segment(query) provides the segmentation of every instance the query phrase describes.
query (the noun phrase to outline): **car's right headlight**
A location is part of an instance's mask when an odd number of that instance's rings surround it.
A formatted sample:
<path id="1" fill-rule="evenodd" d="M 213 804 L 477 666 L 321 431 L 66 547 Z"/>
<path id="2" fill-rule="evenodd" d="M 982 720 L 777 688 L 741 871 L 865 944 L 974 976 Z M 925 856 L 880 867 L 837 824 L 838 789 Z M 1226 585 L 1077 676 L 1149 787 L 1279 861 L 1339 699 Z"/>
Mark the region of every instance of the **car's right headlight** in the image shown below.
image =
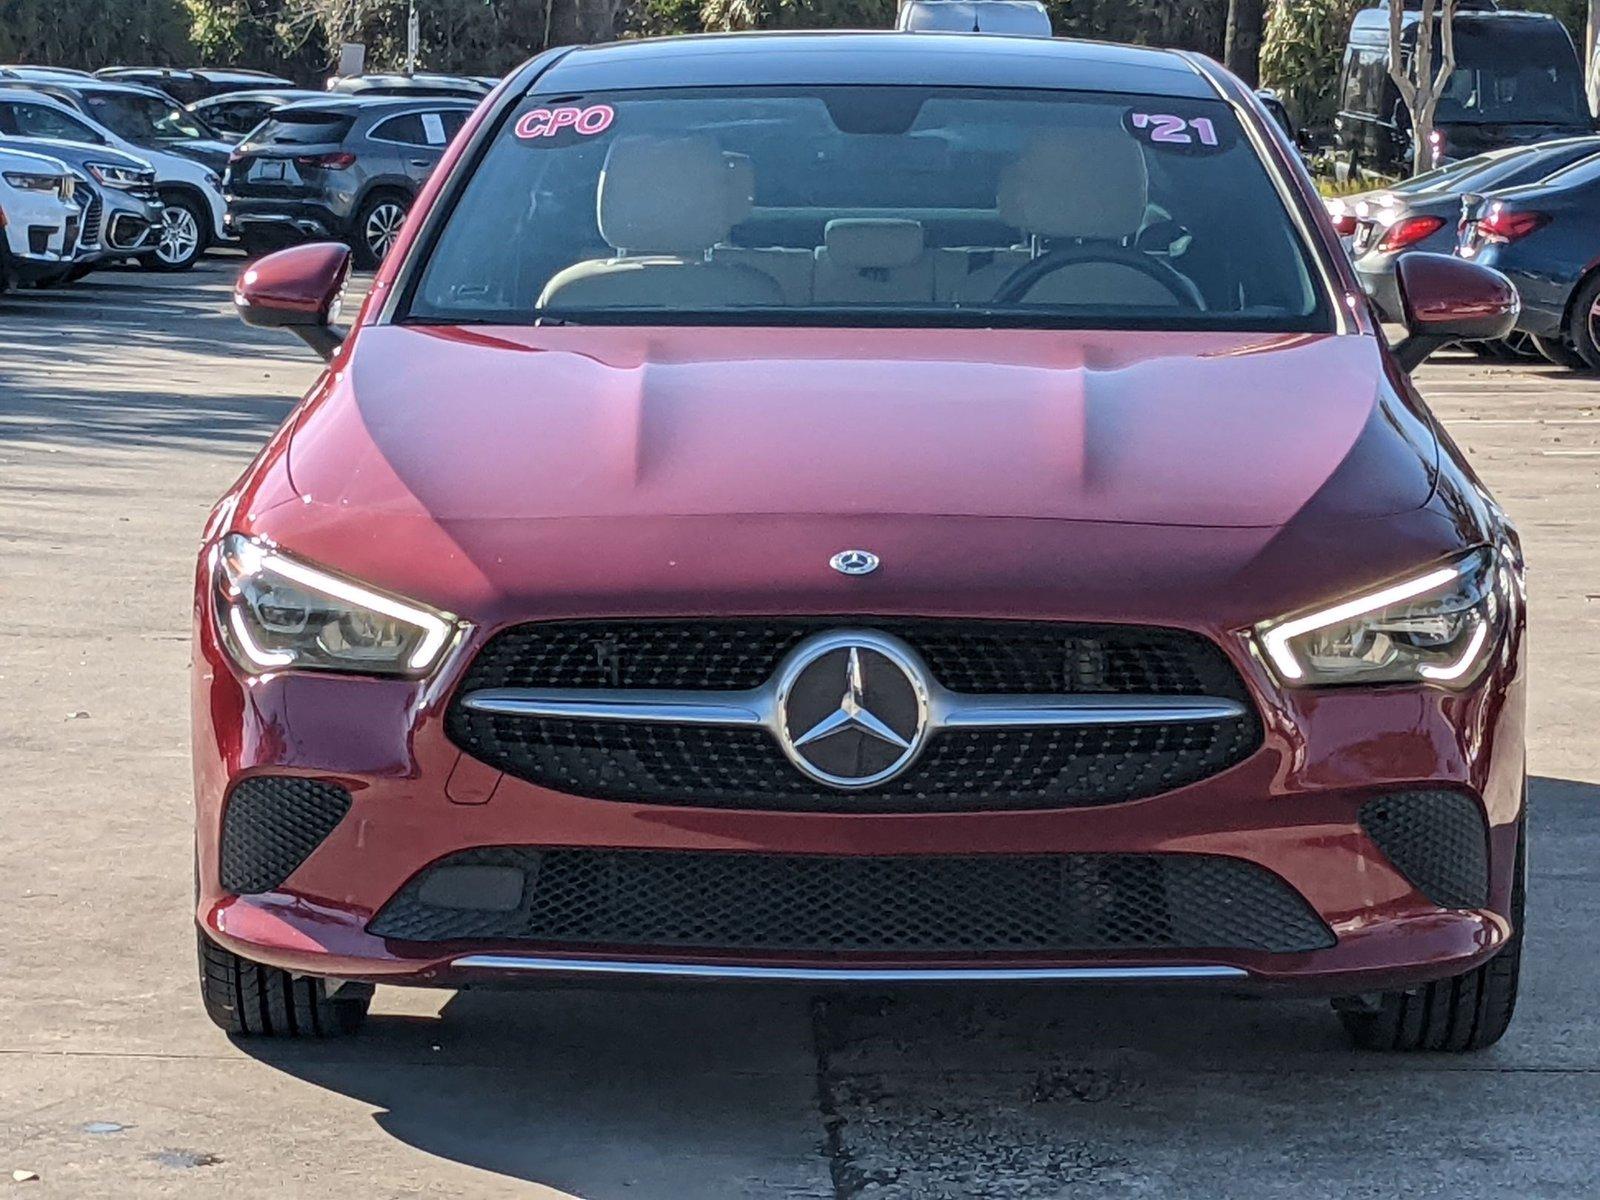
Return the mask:
<path id="1" fill-rule="evenodd" d="M 253 674 L 289 669 L 306 669 L 365 674 L 419 676 L 433 669 L 457 634 L 460 624 L 451 616 L 393 596 L 306 564 L 259 540 L 232 533 L 222 540 L 215 557 L 218 623 L 223 642 L 242 669 Z"/>
<path id="2" fill-rule="evenodd" d="M 136 168 L 107 163 L 86 163 L 86 167 L 96 180 L 105 186 L 121 190 L 128 190 L 150 185 L 151 180 L 149 172 Z"/>
<path id="3" fill-rule="evenodd" d="M 1493 548 L 1483 547 L 1396 582 L 1315 611 L 1257 625 L 1256 636 L 1280 680 L 1288 686 L 1323 686 L 1349 684 L 1424 683 L 1461 687 L 1475 679 L 1496 649 L 1512 595 L 1514 566 Z"/>
<path id="4" fill-rule="evenodd" d="M 4 181 L 21 190 L 48 192 L 60 192 L 64 186 L 61 175 L 18 171 L 8 171 L 3 173 Z"/>

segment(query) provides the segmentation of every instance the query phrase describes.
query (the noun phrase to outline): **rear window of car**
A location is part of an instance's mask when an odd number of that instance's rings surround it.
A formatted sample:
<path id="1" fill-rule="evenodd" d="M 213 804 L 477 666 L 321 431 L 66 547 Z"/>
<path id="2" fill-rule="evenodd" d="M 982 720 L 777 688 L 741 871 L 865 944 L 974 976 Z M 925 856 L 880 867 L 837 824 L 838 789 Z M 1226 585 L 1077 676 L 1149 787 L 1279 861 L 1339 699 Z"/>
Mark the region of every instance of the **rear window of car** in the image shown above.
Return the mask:
<path id="1" fill-rule="evenodd" d="M 353 125 L 353 115 L 334 112 L 303 111 L 287 115 L 268 117 L 248 139 L 251 146 L 295 145 L 307 145 L 342 141 Z"/>
<path id="2" fill-rule="evenodd" d="M 423 322 L 650 321 L 768 324 L 950 324 L 1319 330 L 1333 327 L 1327 294 L 1275 181 L 1230 107 L 1222 102 L 1102 93 L 913 87 L 670 89 L 529 99 L 510 116 L 480 160 L 420 270 L 406 316 Z"/>
<path id="3" fill-rule="evenodd" d="M 1538 181 L 1540 186 L 1551 187 L 1582 186 L 1600 180 L 1600 154 L 1595 154 L 1563 168 Z"/>

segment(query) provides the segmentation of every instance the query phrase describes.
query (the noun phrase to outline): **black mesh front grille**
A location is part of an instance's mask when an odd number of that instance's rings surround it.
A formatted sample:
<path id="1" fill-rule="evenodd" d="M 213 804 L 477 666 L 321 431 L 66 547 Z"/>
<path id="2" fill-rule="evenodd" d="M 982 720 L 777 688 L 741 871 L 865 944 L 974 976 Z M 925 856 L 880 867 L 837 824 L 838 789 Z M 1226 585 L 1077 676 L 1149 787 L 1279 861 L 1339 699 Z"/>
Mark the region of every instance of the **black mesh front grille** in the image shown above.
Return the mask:
<path id="1" fill-rule="evenodd" d="M 1298 894 L 1274 874 L 1242 860 L 1194 855 L 933 856 L 849 857 L 696 852 L 495 847 L 454 854 L 411 880 L 369 925 L 378 936 L 415 941 L 504 940 L 558 947 L 606 947 L 819 953 L 882 952 L 989 954 L 1102 950 L 1205 950 L 1310 951 L 1334 945 L 1333 934 Z M 526 875 L 521 902 L 514 912 L 431 906 L 419 894 L 430 872 L 464 864 L 519 868 Z"/>
<path id="2" fill-rule="evenodd" d="M 469 754 L 523 780 L 570 794 L 643 803 L 806 811 L 941 811 L 1073 807 L 1125 802 L 1190 784 L 1244 760 L 1259 745 L 1262 734 L 1254 713 L 1228 721 L 1051 729 L 976 729 L 938 733 L 912 768 L 880 786 L 847 794 L 819 785 L 791 765 L 764 730 L 539 718 L 473 712 L 456 703 L 446 719 L 450 738 Z M 1218 647 L 1198 635 L 1158 628 L 856 618 L 847 624 L 892 633 L 919 650 L 942 685 L 962 693 L 1208 695 L 1248 701 L 1242 683 Z M 458 694 L 498 687 L 737 689 L 761 686 L 801 639 L 844 620 L 763 619 L 736 621 L 566 622 L 517 627 L 493 637 L 471 667 Z"/>
<path id="3" fill-rule="evenodd" d="M 565 793 L 634 802 L 799 811 L 945 811 L 1093 806 L 1149 796 L 1200 780 L 1245 758 L 1260 741 L 1253 718 L 1208 723 L 1067 728 L 951 730 L 933 737 L 919 760 L 907 773 L 866 791 L 843 793 L 820 786 L 791 765 L 765 730 L 527 718 L 457 710 L 452 716 L 452 737 L 469 753 L 513 775 Z"/>
<path id="4" fill-rule="evenodd" d="M 221 884 L 227 891 L 240 894 L 265 892 L 280 886 L 323 840 L 328 836 L 350 808 L 352 797 L 344 788 L 319 781 L 287 776 L 256 776 L 241 782 L 231 792 L 224 811 L 220 859 Z"/>
<path id="5" fill-rule="evenodd" d="M 1489 886 L 1486 827 L 1480 805 L 1468 795 L 1449 791 L 1421 791 L 1390 794 L 1367 802 L 1360 809 L 1359 820 L 1367 834 L 1391 862 L 1419 891 L 1443 908 L 1478 908 L 1487 904 Z"/>
<path id="6" fill-rule="evenodd" d="M 868 628 L 897 636 L 917 648 L 943 686 L 957 692 L 1029 694 L 1098 693 L 1205 695 L 1244 699 L 1242 684 L 1216 645 L 1196 634 L 1159 628 L 1019 622 L 857 617 L 548 622 L 513 627 L 494 636 L 476 657 L 461 690 L 509 687 L 737 690 L 759 686 L 771 677 L 783 656 L 807 636 L 829 628 Z"/>

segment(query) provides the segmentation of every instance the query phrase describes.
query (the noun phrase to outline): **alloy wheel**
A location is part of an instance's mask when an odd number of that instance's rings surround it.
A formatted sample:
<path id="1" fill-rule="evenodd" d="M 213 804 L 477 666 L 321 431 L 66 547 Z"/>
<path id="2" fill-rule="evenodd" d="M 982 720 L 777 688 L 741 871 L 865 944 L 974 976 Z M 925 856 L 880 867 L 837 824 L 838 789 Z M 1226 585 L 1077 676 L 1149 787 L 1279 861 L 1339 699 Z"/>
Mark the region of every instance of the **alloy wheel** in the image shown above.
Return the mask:
<path id="1" fill-rule="evenodd" d="M 366 245 L 373 259 L 380 262 L 387 255 L 398 235 L 406 214 L 404 209 L 396 202 L 385 202 L 377 205 L 370 212 L 364 225 L 363 234 Z"/>
<path id="2" fill-rule="evenodd" d="M 163 209 L 156 254 L 165 264 L 178 265 L 186 262 L 196 255 L 199 243 L 199 227 L 193 212 L 182 205 L 168 204 Z"/>

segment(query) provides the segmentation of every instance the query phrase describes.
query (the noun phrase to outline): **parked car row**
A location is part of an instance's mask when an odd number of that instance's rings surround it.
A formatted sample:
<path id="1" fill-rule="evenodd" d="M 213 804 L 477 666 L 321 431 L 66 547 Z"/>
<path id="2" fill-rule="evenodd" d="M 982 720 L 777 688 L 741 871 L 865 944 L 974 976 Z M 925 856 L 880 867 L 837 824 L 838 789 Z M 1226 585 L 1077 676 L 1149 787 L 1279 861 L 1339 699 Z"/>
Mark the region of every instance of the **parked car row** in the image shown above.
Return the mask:
<path id="1" fill-rule="evenodd" d="M 1366 289 L 1386 320 L 1402 321 L 1396 266 L 1407 255 L 1418 251 L 1452 253 L 1498 268 L 1517 285 L 1523 305 L 1514 334 L 1504 341 L 1478 347 L 1486 353 L 1511 357 L 1540 356 L 1559 365 L 1600 370 L 1600 320 L 1592 311 L 1600 294 L 1600 134 L 1495 150 L 1441 167 L 1389 188 L 1328 202 L 1328 207 Z"/>
<path id="2" fill-rule="evenodd" d="M 162 272 L 188 269 L 213 245 L 239 245 L 253 253 L 310 237 L 347 239 L 361 262 L 372 266 L 386 253 L 419 187 L 466 116 L 495 80 L 427 74 L 355 76 L 332 81 L 325 92 L 302 88 L 279 76 L 244 69 L 112 67 L 95 72 L 31 65 L 0 65 L 0 149 L 47 160 L 15 174 L 40 180 L 24 202 L 13 197 L 0 218 L 12 228 L 0 268 L 7 283 L 51 284 L 79 278 L 100 264 L 130 260 Z"/>

